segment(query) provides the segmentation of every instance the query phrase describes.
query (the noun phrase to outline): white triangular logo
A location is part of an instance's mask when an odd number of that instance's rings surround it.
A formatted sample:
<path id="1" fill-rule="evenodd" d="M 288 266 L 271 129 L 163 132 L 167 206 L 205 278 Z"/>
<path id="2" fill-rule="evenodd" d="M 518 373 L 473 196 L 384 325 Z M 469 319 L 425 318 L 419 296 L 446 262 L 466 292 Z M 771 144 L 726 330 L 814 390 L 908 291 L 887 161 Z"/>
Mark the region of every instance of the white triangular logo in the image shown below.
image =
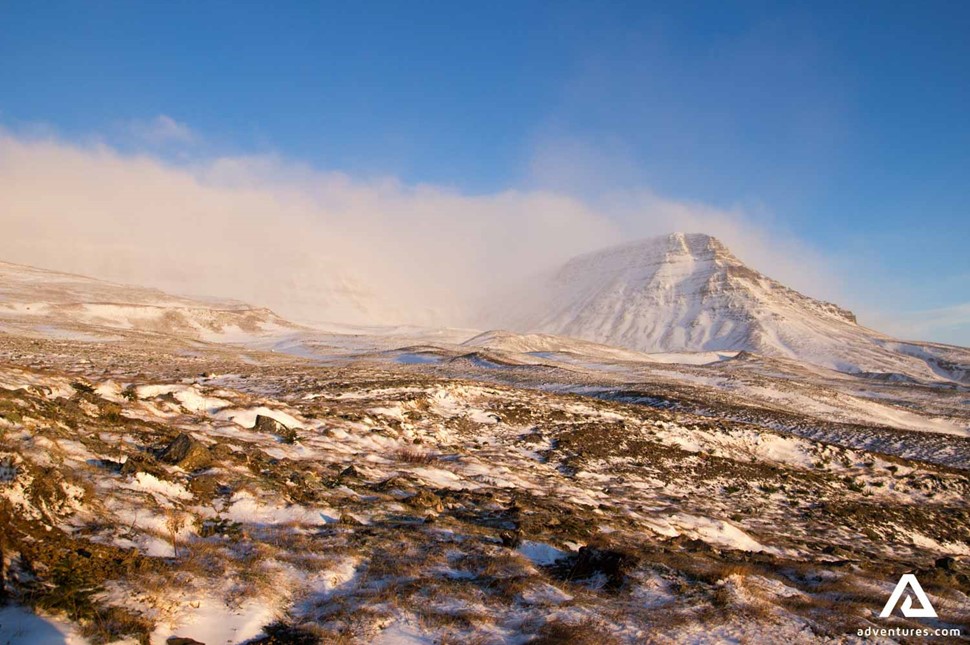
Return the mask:
<path id="1" fill-rule="evenodd" d="M 888 601 L 879 616 L 883 618 L 889 617 L 895 608 L 897 603 L 907 587 L 911 588 L 912 592 L 920 603 L 920 607 L 915 609 L 911 607 L 913 603 L 912 596 L 907 595 L 901 604 L 901 613 L 908 618 L 922 618 L 927 617 L 936 618 L 937 614 L 914 574 L 903 574 Z"/>

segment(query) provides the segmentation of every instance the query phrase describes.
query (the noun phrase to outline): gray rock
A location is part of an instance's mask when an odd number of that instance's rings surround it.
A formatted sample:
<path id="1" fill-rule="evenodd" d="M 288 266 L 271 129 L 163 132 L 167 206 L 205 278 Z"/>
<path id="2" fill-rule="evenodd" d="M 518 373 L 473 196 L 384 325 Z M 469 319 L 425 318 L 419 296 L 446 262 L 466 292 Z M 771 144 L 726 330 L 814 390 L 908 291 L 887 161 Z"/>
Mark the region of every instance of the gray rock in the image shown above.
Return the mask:
<path id="1" fill-rule="evenodd" d="M 163 462 L 177 466 L 188 472 L 199 470 L 209 467 L 213 462 L 212 455 L 206 446 L 186 433 L 180 433 L 159 455 L 159 459 Z"/>
<path id="2" fill-rule="evenodd" d="M 286 443 L 293 443 L 297 437 L 297 432 L 293 429 L 289 428 L 277 420 L 271 417 L 263 415 L 257 415 L 252 429 L 258 432 L 266 433 L 275 435 L 279 437 Z"/>

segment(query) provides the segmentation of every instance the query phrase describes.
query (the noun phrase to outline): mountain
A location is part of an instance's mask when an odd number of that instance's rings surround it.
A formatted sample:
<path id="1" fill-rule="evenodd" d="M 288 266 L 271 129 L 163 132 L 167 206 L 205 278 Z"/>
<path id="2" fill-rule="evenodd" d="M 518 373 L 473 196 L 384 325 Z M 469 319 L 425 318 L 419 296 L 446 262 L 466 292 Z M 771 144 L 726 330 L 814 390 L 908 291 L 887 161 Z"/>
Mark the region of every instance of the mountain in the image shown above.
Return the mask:
<path id="1" fill-rule="evenodd" d="M 270 310 L 231 300 L 193 299 L 171 295 L 155 289 L 124 285 L 71 274 L 0 262 L 0 326 L 34 327 L 45 335 L 65 338 L 88 334 L 104 335 L 106 330 L 152 332 L 204 340 L 228 340 L 284 330 L 294 330 L 300 327 L 281 318 Z"/>
<path id="2" fill-rule="evenodd" d="M 858 325 L 851 313 L 835 305 L 809 298 L 745 266 L 717 239 L 701 234 L 675 234 L 592 252 L 570 260 L 535 292 L 506 299 L 498 310 L 516 313 L 516 320 L 501 321 L 504 327 L 532 334 L 518 335 L 493 330 L 469 340 L 465 346 L 490 350 L 534 354 L 582 355 L 600 360 L 644 360 L 643 352 L 655 355 L 648 360 L 697 363 L 724 359 L 740 351 L 786 359 L 883 379 L 970 383 L 970 350 L 940 344 L 900 341 Z M 258 341 L 276 347 L 281 336 L 298 345 L 306 341 L 311 330 L 287 321 L 270 310 L 237 301 L 178 297 L 156 289 L 124 285 L 81 276 L 0 262 L 0 332 L 14 330 L 63 339 L 107 338 L 128 332 L 164 334 L 185 339 L 215 342 Z"/>
<path id="3" fill-rule="evenodd" d="M 967 381 L 970 376 L 970 350 L 930 343 L 905 343 L 858 325 L 854 314 L 833 304 L 807 297 L 744 265 L 724 244 L 709 235 L 677 233 L 613 247 L 573 258 L 560 268 L 543 287 L 543 293 L 513 326 L 521 330 L 557 334 L 649 353 L 696 351 L 741 351 L 794 359 L 847 372 L 889 375 L 900 374 L 922 379 Z"/>

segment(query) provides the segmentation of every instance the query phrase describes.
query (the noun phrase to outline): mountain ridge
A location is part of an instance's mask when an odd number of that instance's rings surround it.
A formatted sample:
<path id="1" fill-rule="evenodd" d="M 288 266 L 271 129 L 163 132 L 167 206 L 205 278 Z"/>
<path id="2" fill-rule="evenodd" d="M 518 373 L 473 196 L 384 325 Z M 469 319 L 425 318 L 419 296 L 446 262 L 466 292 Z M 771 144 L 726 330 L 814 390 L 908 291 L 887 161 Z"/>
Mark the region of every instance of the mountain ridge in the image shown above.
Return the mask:
<path id="1" fill-rule="evenodd" d="M 629 243 L 575 257 L 525 297 L 508 296 L 497 309 L 518 319 L 477 328 L 486 332 L 473 340 L 487 347 L 532 352 L 577 350 L 624 361 L 628 353 L 667 355 L 660 362 L 695 362 L 693 354 L 739 352 L 789 359 L 843 372 L 884 379 L 902 376 L 920 381 L 970 383 L 970 350 L 941 344 L 899 340 L 859 325 L 851 312 L 834 304 L 805 296 L 744 265 L 718 239 L 702 234 L 675 234 Z M 157 289 L 126 285 L 0 261 L 0 327 L 64 336 L 93 333 L 100 338 L 125 331 L 157 333 L 213 342 L 232 342 L 318 329 L 286 321 L 271 310 L 234 300 L 196 299 L 171 295 Z M 526 336 L 513 337 L 489 330 L 498 326 Z"/>
<path id="2" fill-rule="evenodd" d="M 195 298 L 173 295 L 158 289 L 106 281 L 81 275 L 0 261 L 0 322 L 57 329 L 63 334 L 101 329 L 160 333 L 206 340 L 227 340 L 234 336 L 256 335 L 267 332 L 301 328 L 266 308 L 231 299 Z"/>
<path id="3" fill-rule="evenodd" d="M 564 263 L 540 289 L 541 295 L 534 298 L 535 305 L 508 326 L 520 331 L 561 335 L 647 353 L 718 351 L 741 351 L 800 360 L 845 372 L 882 374 L 898 372 L 924 379 L 966 380 L 970 363 L 970 351 L 933 344 L 901 341 L 859 325 L 853 313 L 833 303 L 811 298 L 745 265 L 720 240 L 702 233 L 674 233 L 664 236 L 630 242 L 577 256 Z M 914 351 L 897 351 L 903 346 L 919 348 Z"/>

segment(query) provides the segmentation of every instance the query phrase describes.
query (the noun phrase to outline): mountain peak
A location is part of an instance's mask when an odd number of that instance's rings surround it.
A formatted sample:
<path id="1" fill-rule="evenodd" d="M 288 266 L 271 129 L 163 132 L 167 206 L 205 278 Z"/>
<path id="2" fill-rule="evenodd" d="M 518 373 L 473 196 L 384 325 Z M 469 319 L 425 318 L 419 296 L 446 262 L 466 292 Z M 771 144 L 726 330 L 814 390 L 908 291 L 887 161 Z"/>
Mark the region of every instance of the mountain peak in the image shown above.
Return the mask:
<path id="1" fill-rule="evenodd" d="M 666 239 L 667 243 L 672 246 L 676 245 L 685 250 L 722 249 L 726 250 L 726 248 L 716 237 L 703 233 L 696 233 L 674 232 L 662 237 L 658 239 Z"/>
<path id="2" fill-rule="evenodd" d="M 547 286 L 544 306 L 522 329 L 571 336 L 586 340 L 648 352 L 740 350 L 799 359 L 806 354 L 837 354 L 838 339 L 858 333 L 853 314 L 835 305 L 807 297 L 746 266 L 718 238 L 702 233 L 678 232 L 623 244 L 573 258 L 557 271 Z M 825 364 L 837 364 L 836 360 L 823 359 Z"/>
<path id="3" fill-rule="evenodd" d="M 717 259 L 738 264 L 742 263 L 731 252 L 725 244 L 715 237 L 704 233 L 686 233 L 678 232 L 659 238 L 665 242 L 668 252 L 685 254 L 696 259 Z"/>
<path id="4" fill-rule="evenodd" d="M 598 258 L 616 257 L 620 263 L 635 262 L 645 262 L 650 264 L 660 262 L 674 262 L 687 258 L 696 261 L 717 260 L 738 265 L 742 264 L 719 239 L 705 233 L 693 233 L 675 232 L 669 234 L 622 243 L 578 256 L 569 262 L 583 263 Z"/>

